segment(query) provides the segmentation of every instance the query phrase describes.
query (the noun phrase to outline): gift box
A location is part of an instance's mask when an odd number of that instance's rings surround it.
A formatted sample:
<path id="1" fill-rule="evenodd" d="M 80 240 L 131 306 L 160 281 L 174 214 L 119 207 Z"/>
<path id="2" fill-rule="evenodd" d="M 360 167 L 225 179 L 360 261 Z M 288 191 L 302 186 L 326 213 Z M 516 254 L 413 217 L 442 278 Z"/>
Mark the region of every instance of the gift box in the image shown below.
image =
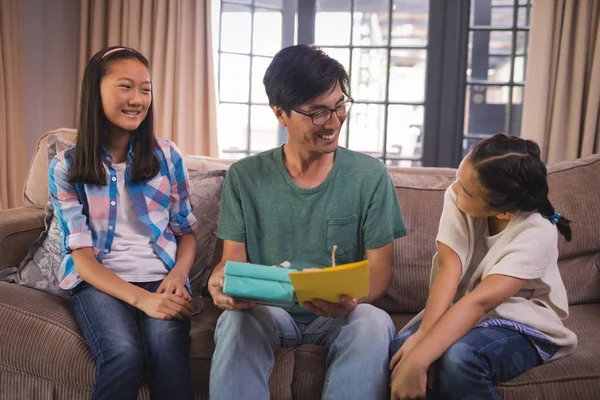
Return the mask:
<path id="1" fill-rule="evenodd" d="M 281 306 L 291 306 L 297 303 L 294 289 L 288 273 L 297 271 L 280 267 L 253 264 L 241 262 L 227 261 L 225 267 L 225 275 L 223 293 L 236 299 L 253 301 L 259 304 Z"/>

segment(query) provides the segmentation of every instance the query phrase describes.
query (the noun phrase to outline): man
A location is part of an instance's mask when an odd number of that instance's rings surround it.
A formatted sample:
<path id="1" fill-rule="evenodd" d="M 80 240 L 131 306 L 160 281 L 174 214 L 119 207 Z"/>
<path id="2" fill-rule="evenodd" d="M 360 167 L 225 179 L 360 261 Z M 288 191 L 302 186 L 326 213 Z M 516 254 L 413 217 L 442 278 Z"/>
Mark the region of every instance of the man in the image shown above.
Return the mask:
<path id="1" fill-rule="evenodd" d="M 280 347 L 296 347 L 306 343 L 324 345 L 328 353 L 323 399 L 380 399 L 387 395 L 389 386 L 388 347 L 395 334 L 394 324 L 386 313 L 369 304 L 384 295 L 390 283 L 392 274 L 392 240 L 407 234 L 393 184 L 384 165 L 372 157 L 337 146 L 341 128 L 353 101 L 347 95 L 348 76 L 342 65 L 318 49 L 302 45 L 284 48 L 275 56 L 264 77 L 264 83 L 271 107 L 280 125 L 288 130 L 288 140 L 285 145 L 239 161 L 231 167 L 223 189 L 218 234 L 224 241 L 223 258 L 209 279 L 209 289 L 215 304 L 225 311 L 219 319 L 215 334 L 216 347 L 211 366 L 210 387 L 211 399 L 269 399 L 268 380 L 273 367 L 275 350 Z M 345 295 L 335 304 L 316 299 L 300 307 L 282 308 L 261 306 L 236 300 L 223 294 L 224 266 L 227 260 L 273 265 L 288 261 L 293 269 L 320 268 L 330 265 L 333 246 L 337 246 L 336 263 L 341 264 L 367 259 L 370 263 L 369 297 L 354 300 Z"/>

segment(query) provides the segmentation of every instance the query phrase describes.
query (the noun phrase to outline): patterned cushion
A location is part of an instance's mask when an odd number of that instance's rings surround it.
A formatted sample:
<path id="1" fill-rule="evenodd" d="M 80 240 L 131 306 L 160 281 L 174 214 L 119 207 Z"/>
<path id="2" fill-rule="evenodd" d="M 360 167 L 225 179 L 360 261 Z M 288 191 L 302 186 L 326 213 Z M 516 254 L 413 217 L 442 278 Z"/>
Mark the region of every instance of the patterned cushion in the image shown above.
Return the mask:
<path id="1" fill-rule="evenodd" d="M 54 212 L 52 204 L 49 201 L 46 206 L 45 229 L 29 249 L 28 254 L 18 267 L 18 274 L 15 280 L 17 284 L 40 290 L 66 298 L 70 298 L 69 293 L 59 287 L 58 274 L 59 268 L 63 257 L 61 249 L 61 240 L 60 230 Z"/>
<path id="2" fill-rule="evenodd" d="M 190 278 L 193 297 L 200 296 L 206 288 L 212 270 L 221 259 L 221 242 L 217 238 L 216 233 L 222 188 L 227 171 L 222 170 L 190 172 L 191 202 L 195 216 L 199 223 L 196 233 L 197 248 L 195 262 L 190 272 Z"/>

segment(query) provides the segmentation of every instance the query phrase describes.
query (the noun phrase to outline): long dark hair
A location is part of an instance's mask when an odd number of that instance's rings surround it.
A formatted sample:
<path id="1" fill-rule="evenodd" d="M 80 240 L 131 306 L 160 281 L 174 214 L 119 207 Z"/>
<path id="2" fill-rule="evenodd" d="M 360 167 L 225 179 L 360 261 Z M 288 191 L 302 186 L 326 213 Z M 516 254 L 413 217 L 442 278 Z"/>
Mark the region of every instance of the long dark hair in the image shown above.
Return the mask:
<path id="1" fill-rule="evenodd" d="M 109 72 L 110 65 L 113 61 L 128 59 L 138 59 L 150 72 L 150 63 L 143 55 L 136 50 L 120 46 L 113 46 L 98 51 L 90 60 L 85 70 L 81 90 L 77 141 L 70 173 L 70 182 L 75 183 L 83 183 L 99 185 L 107 185 L 106 176 L 102 158 L 103 140 L 107 133 L 108 121 L 103 109 L 100 88 L 101 79 Z M 146 117 L 132 134 L 133 146 L 133 156 L 131 174 L 131 179 L 135 181 L 143 181 L 154 177 L 160 171 L 160 163 L 155 153 L 157 146 L 154 129 L 153 102 L 150 102 Z"/>
<path id="2" fill-rule="evenodd" d="M 550 220 L 557 218 L 556 224 L 559 231 L 567 240 L 571 240 L 572 232 L 569 220 L 563 216 L 557 217 L 554 209 L 548 197 L 547 170 L 546 166 L 541 159 L 539 146 L 533 141 L 503 134 L 497 134 L 474 145 L 470 153 L 470 159 L 485 193 L 484 197 L 489 206 L 496 212 L 521 211 L 531 212 L 536 211 Z"/>
<path id="3" fill-rule="evenodd" d="M 289 116 L 292 109 L 328 91 L 337 83 L 344 95 L 348 96 L 349 77 L 343 66 L 337 61 L 316 47 L 304 45 L 297 45 L 284 48 L 275 55 L 264 76 L 263 83 L 271 106 L 279 106 Z"/>

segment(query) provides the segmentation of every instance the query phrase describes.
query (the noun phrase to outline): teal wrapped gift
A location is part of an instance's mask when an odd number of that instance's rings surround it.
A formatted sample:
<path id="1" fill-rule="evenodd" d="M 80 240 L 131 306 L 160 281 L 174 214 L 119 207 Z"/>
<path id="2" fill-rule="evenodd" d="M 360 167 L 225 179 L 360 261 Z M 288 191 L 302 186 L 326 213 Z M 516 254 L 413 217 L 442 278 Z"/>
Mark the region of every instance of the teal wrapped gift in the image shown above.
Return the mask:
<path id="1" fill-rule="evenodd" d="M 296 302 L 295 292 L 288 273 L 296 271 L 278 267 L 239 262 L 227 261 L 225 267 L 225 275 L 223 293 L 239 300 L 250 300 L 264 305 L 287 306 L 294 305 Z"/>

